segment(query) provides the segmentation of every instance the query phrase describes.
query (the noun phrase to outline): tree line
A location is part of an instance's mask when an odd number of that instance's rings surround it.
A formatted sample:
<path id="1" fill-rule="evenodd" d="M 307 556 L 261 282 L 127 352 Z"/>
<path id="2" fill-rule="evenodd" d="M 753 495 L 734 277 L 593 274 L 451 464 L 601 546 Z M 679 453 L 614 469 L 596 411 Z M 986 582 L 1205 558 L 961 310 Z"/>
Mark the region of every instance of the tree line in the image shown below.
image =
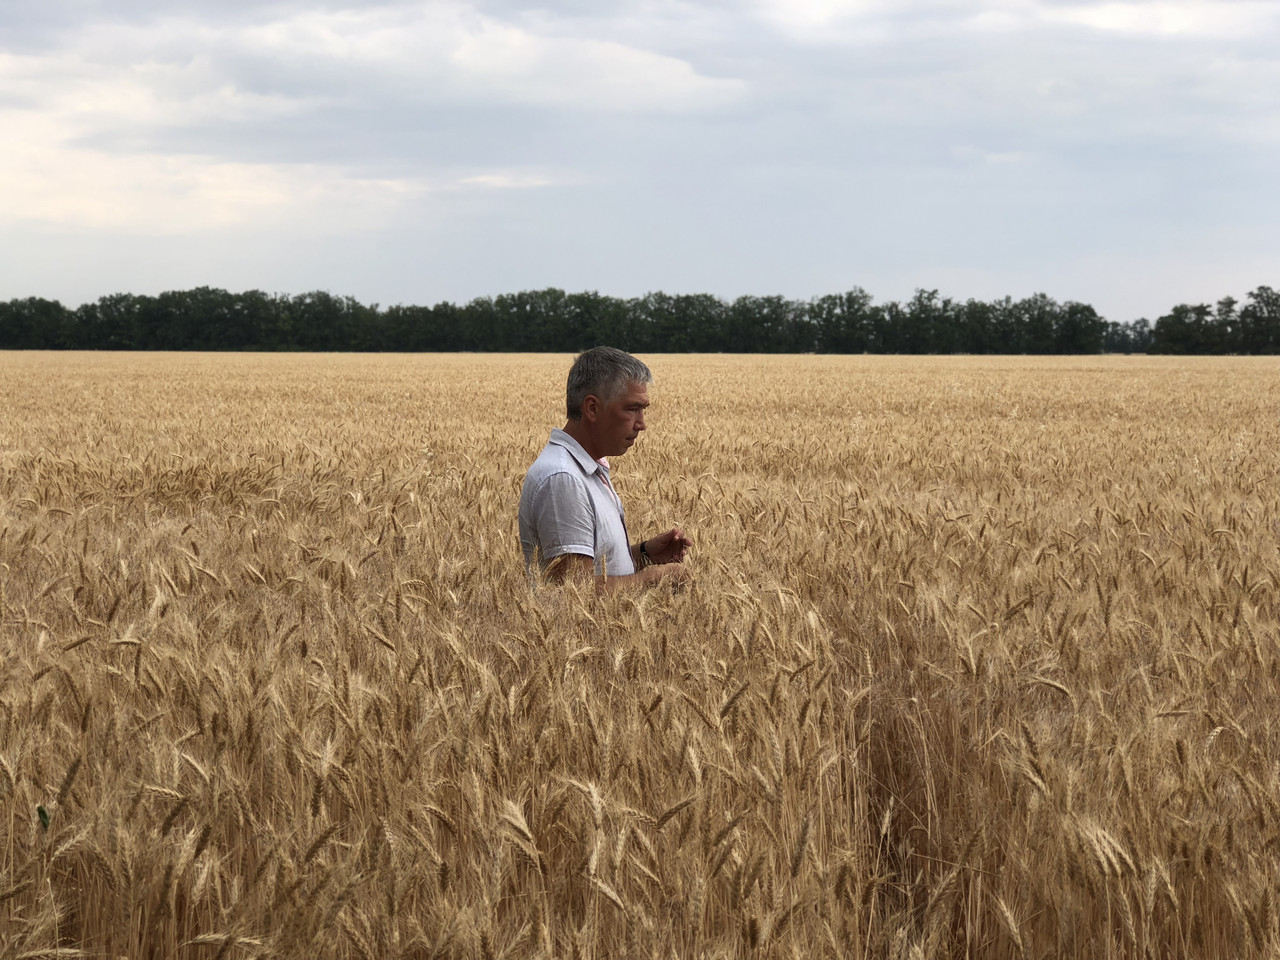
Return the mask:
<path id="1" fill-rule="evenodd" d="M 1280 353 L 1280 293 L 1262 285 L 1241 302 L 1229 297 L 1213 305 L 1179 305 L 1155 321 L 1108 322 L 1086 303 L 1057 301 L 1041 293 L 1022 299 L 955 301 L 932 290 L 918 290 L 908 301 L 878 303 L 862 288 L 802 301 L 776 296 L 743 296 L 730 301 L 708 294 L 674 295 L 659 292 L 628 299 L 551 288 L 475 299 L 465 304 L 367 306 L 353 299 L 319 291 L 290 296 L 253 290 L 239 293 L 208 287 L 151 295 L 113 294 L 71 310 L 57 301 L 31 298 L 0 302 L 0 349 L 218 350 L 419 352 L 429 351 L 575 352 L 603 342 L 634 352 L 845 353 L 943 354 Z"/>

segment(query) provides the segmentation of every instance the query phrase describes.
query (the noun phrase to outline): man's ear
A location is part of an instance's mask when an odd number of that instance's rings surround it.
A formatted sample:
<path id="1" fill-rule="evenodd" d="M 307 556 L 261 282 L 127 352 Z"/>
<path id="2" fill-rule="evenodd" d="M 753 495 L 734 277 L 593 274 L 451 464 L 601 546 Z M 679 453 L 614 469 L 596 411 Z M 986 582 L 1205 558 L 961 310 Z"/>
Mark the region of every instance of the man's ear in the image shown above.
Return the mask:
<path id="1" fill-rule="evenodd" d="M 594 422 L 597 418 L 599 414 L 601 404 L 599 398 L 594 395 L 589 395 L 583 399 L 581 407 L 584 420 Z"/>

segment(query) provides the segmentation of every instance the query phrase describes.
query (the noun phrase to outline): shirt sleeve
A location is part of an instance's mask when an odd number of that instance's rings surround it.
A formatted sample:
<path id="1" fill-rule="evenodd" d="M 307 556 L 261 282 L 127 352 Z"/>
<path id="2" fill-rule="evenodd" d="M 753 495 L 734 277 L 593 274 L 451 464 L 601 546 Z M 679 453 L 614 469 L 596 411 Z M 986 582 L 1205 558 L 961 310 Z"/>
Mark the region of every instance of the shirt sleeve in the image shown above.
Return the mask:
<path id="1" fill-rule="evenodd" d="M 549 475 L 535 493 L 532 505 L 532 520 L 540 547 L 543 564 L 563 554 L 575 554 L 595 558 L 595 525 L 594 510 L 589 493 L 582 479 L 563 472 Z"/>

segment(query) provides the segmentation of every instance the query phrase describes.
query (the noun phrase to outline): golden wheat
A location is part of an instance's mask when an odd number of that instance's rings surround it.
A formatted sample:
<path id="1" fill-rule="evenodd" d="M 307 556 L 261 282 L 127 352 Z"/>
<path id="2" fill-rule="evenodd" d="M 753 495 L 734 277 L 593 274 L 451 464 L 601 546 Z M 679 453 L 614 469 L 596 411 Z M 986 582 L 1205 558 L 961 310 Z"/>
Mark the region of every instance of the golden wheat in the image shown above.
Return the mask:
<path id="1" fill-rule="evenodd" d="M 1267 359 L 658 357 L 649 432 L 615 470 L 633 533 L 682 523 L 696 540 L 690 587 L 599 599 L 573 587 L 530 594 L 521 571 L 514 519 L 521 477 L 561 413 L 567 357 L 32 354 L 0 354 L 0 928 L 0 955 L 174 957 L 1272 956 L 1279 948 L 1280 835 L 1280 553 L 1280 363 Z"/>

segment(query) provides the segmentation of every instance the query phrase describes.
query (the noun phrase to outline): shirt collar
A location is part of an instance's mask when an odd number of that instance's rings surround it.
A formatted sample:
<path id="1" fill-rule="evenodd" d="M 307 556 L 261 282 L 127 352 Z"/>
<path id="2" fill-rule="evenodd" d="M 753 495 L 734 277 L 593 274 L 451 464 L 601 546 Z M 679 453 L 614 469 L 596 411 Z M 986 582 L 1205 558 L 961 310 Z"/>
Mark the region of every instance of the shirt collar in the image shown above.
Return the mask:
<path id="1" fill-rule="evenodd" d="M 594 460 L 585 450 L 578 441 L 562 429 L 554 427 L 551 432 L 549 442 L 564 447 L 573 457 L 583 471 L 589 475 L 601 471 L 607 472 L 607 468 L 602 464 Z"/>

